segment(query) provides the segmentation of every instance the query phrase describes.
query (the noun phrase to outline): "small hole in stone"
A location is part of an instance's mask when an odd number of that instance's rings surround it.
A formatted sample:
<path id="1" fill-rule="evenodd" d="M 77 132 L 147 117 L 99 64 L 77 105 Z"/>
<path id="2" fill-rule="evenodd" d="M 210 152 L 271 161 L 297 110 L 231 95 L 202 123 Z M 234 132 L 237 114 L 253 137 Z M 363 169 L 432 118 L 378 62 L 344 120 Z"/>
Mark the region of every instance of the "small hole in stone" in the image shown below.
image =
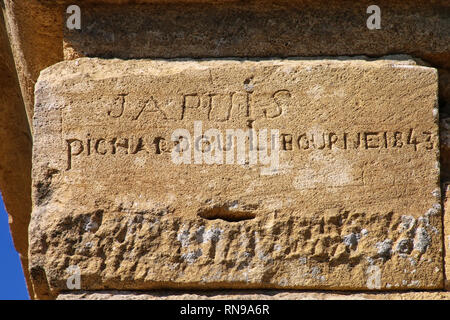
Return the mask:
<path id="1" fill-rule="evenodd" d="M 251 211 L 230 210 L 228 206 L 222 206 L 218 207 L 214 207 L 209 209 L 200 210 L 197 215 L 208 220 L 214 220 L 219 219 L 230 222 L 236 222 L 253 219 L 257 216 L 255 213 Z"/>

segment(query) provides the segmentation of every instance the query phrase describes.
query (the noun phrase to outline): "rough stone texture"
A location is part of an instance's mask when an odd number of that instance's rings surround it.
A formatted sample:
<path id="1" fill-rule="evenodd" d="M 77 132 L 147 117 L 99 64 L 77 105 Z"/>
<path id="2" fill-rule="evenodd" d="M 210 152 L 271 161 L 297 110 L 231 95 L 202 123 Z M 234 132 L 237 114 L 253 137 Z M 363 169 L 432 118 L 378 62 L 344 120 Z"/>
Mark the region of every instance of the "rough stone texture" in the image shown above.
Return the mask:
<path id="1" fill-rule="evenodd" d="M 44 3 L 34 0 L 2 0 L 2 7 L 5 17 L 6 23 L 21 89 L 27 115 L 30 122 L 33 115 L 34 101 L 34 86 L 41 70 L 62 60 L 63 56 L 62 36 L 63 16 L 62 7 L 50 2 Z"/>
<path id="2" fill-rule="evenodd" d="M 76 2 L 83 7 L 83 21 L 90 24 L 94 18 L 99 18 L 95 29 L 81 31 L 88 38 L 82 39 L 75 34 L 66 32 L 64 43 L 66 59 L 93 52 L 101 56 L 152 57 L 164 58 L 178 56 L 248 56 L 345 55 L 366 54 L 378 56 L 388 53 L 412 53 L 439 69 L 439 83 L 442 143 L 441 148 L 441 164 L 443 181 L 450 179 L 450 144 L 446 143 L 448 132 L 447 118 L 450 113 L 449 40 L 449 1 L 381 1 L 377 3 L 382 9 L 382 30 L 370 31 L 365 28 L 365 9 L 367 4 L 350 1 L 279 1 L 275 4 L 267 1 L 187 0 L 180 1 L 158 0 L 80 0 Z M 26 237 L 25 233 L 30 211 L 29 185 L 30 152 L 29 128 L 23 120 L 22 108 L 18 108 L 20 94 L 15 87 L 17 82 L 4 31 L 0 29 L 0 93 L 2 93 L 0 135 L 0 185 L 12 222 L 11 229 L 16 246 L 22 255 L 22 262 L 25 267 Z M 2 0 L 0 4 L 6 16 L 7 28 L 24 101 L 29 118 L 33 115 L 34 95 L 34 84 L 41 70 L 63 59 L 63 17 L 64 7 L 73 1 L 35 0 Z M 128 4 L 145 3 L 152 5 L 145 9 L 129 10 Z M 90 6 L 101 3 L 111 5 L 101 12 Z M 46 276 L 40 268 L 34 268 L 35 277 Z M 110 43 L 111 35 L 110 30 L 114 35 L 114 43 Z M 351 243 L 353 236 L 346 241 Z M 128 6 L 115 7 L 119 4 Z M 48 290 L 44 287 L 41 292 Z"/>
<path id="3" fill-rule="evenodd" d="M 92 290 L 116 289 L 141 290 L 153 288 L 293 288 L 356 290 L 379 289 L 435 289 L 443 287 L 442 252 L 442 221 L 439 185 L 437 87 L 437 71 L 404 58 L 367 61 L 362 58 L 331 60 L 299 59 L 283 60 L 127 61 L 84 58 L 57 64 L 43 71 L 37 84 L 34 122 L 33 195 L 34 206 L 30 228 L 31 246 L 31 270 L 38 297 L 54 297 L 59 290 L 65 290 L 69 266 L 79 266 L 82 277 L 82 288 Z M 203 128 L 234 129 L 280 129 L 280 164 L 277 171 L 260 164 L 174 164 L 171 159 L 171 136 L 175 129 L 187 129 L 192 136 L 195 120 L 201 120 Z"/>
<path id="4" fill-rule="evenodd" d="M 58 295 L 57 300 L 450 300 L 450 292 L 414 292 L 376 293 L 328 292 L 274 291 L 263 290 L 255 291 L 243 291 L 236 290 L 232 291 L 192 292 L 157 291 L 155 292 L 132 292 L 122 291 L 100 292 L 92 292 L 86 291 L 82 292 L 64 293 Z"/>
<path id="5" fill-rule="evenodd" d="M 118 6 L 108 5 L 88 6 L 95 1 L 80 2 L 83 17 L 81 30 L 71 31 L 65 28 L 65 58 L 86 56 L 127 58 L 172 57 L 240 57 L 330 56 L 363 54 L 377 56 L 403 53 L 410 54 L 431 62 L 436 66 L 450 68 L 450 5 L 448 1 L 422 1 L 412 0 L 404 1 L 381 0 L 377 2 L 382 14 L 382 25 L 380 30 L 369 30 L 366 26 L 368 2 L 333 0 L 293 0 L 283 1 L 235 1 L 196 3 L 162 3 L 137 6 Z M 120 3 L 132 3 L 135 1 L 120 1 Z M 114 4 L 118 1 L 107 1 Z"/>
<path id="6" fill-rule="evenodd" d="M 1 195 L 9 216 L 9 222 L 16 250 L 19 252 L 25 275 L 31 295 L 32 291 L 28 273 L 28 226 L 31 210 L 31 138 L 19 85 L 4 23 L 2 12 L 0 12 L 0 183 Z"/>

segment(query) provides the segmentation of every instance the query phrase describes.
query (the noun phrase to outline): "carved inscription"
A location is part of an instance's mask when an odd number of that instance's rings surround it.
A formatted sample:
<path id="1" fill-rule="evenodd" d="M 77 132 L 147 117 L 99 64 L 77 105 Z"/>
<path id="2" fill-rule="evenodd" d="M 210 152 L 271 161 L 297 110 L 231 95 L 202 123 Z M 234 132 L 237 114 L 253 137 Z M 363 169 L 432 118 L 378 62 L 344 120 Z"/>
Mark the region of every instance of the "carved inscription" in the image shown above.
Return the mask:
<path id="1" fill-rule="evenodd" d="M 290 104 L 292 95 L 289 90 L 281 89 L 269 94 L 268 97 L 258 97 L 261 101 L 257 107 L 253 101 L 254 92 L 248 91 L 243 92 L 209 93 L 186 93 L 165 101 L 159 101 L 153 96 L 146 98 L 138 98 L 130 99 L 129 94 L 125 93 L 119 94 L 114 98 L 112 103 L 106 107 L 106 115 L 112 118 L 126 118 L 134 121 L 139 120 L 145 120 L 146 116 L 166 121 L 195 120 L 206 120 L 218 122 L 225 122 L 233 119 L 244 118 L 255 120 L 259 118 L 272 119 L 280 117 Z"/>
<path id="2" fill-rule="evenodd" d="M 345 132 L 301 133 L 299 134 L 281 133 L 281 142 L 282 150 L 286 151 L 297 150 L 307 150 L 338 149 L 347 150 L 351 149 L 358 150 L 383 149 L 392 149 L 413 148 L 414 152 L 420 149 L 427 150 L 431 150 L 436 148 L 437 137 L 428 131 L 421 131 L 417 129 L 411 128 L 405 131 L 377 131 Z"/>
<path id="3" fill-rule="evenodd" d="M 112 99 L 112 103 L 106 106 L 106 115 L 112 119 L 138 121 L 145 121 L 147 116 L 160 121 L 178 123 L 182 126 L 183 121 L 202 120 L 221 123 L 236 119 L 243 120 L 248 129 L 252 128 L 254 122 L 260 119 L 272 120 L 282 116 L 294 102 L 290 90 L 282 89 L 266 94 L 262 97 L 255 94 L 251 87 L 247 86 L 246 92 L 210 93 L 186 93 L 164 101 L 159 101 L 153 96 L 134 98 L 128 93 L 121 93 Z M 293 151 L 304 152 L 315 150 L 355 150 L 363 152 L 373 150 L 393 150 L 426 151 L 435 149 L 437 144 L 437 136 L 431 132 L 414 127 L 400 130 L 378 130 L 374 127 L 363 130 L 332 131 L 306 130 L 302 132 L 290 132 L 282 129 L 279 138 L 280 151 L 285 152 Z M 170 133 L 166 136 L 158 135 L 141 135 L 129 137 L 100 137 L 91 132 L 84 137 L 72 137 L 66 140 L 67 164 L 67 170 L 71 170 L 74 157 L 116 155 L 135 155 L 141 152 L 148 154 L 159 155 L 172 152 L 178 142 L 171 141 Z M 230 147 L 225 143 L 220 147 L 222 152 L 231 152 Z M 251 146 L 248 136 L 246 143 Z M 258 100 L 258 105 L 253 101 Z"/>
<path id="4" fill-rule="evenodd" d="M 372 130 L 353 132 L 290 133 L 282 132 L 279 138 L 280 150 L 286 152 L 306 152 L 316 150 L 339 150 L 344 151 L 354 150 L 365 152 L 372 150 L 387 150 L 430 151 L 437 148 L 437 137 L 428 131 L 421 131 L 411 128 L 403 131 L 378 131 Z M 120 137 L 97 137 L 89 133 L 85 138 L 76 138 L 66 139 L 67 165 L 67 170 L 72 169 L 72 159 L 79 156 L 134 155 L 139 153 L 160 155 L 166 153 L 171 153 L 178 143 L 171 140 L 171 136 L 151 135 Z M 231 143 L 223 143 L 220 147 L 223 152 L 235 152 L 229 148 Z M 247 146 L 251 145 L 251 140 L 247 137 Z"/>

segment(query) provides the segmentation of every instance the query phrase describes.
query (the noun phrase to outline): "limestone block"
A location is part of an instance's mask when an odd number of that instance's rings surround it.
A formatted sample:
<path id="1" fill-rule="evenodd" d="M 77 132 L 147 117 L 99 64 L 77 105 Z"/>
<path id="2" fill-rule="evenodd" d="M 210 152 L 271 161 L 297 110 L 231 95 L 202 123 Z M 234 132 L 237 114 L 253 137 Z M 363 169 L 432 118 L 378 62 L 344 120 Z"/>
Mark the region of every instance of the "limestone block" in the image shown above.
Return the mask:
<path id="1" fill-rule="evenodd" d="M 31 270 L 40 275 L 34 281 L 37 287 L 46 289 L 37 293 L 54 295 L 67 288 L 67 280 L 76 269 L 81 276 L 81 288 L 87 290 L 141 290 L 155 288 L 266 288 L 364 290 L 438 289 L 443 287 L 442 252 L 442 218 L 439 185 L 439 150 L 436 69 L 417 65 L 411 60 L 390 58 L 376 60 L 362 58 L 261 60 L 108 60 L 85 58 L 59 63 L 43 71 L 36 86 L 33 158 L 33 210 L 30 228 Z"/>
<path id="2" fill-rule="evenodd" d="M 448 1 L 398 0 L 380 0 L 376 2 L 381 11 L 381 24 L 379 30 L 367 28 L 367 9 L 370 3 L 358 1 L 326 0 L 293 0 L 219 1 L 203 0 L 199 1 L 141 0 L 83 0 L 76 2 L 81 6 L 82 20 L 81 30 L 70 30 L 64 27 L 65 58 L 69 59 L 80 56 L 117 58 L 232 57 L 263 57 L 365 55 L 377 56 L 402 53 L 413 55 L 442 68 L 450 68 L 450 6 Z"/>

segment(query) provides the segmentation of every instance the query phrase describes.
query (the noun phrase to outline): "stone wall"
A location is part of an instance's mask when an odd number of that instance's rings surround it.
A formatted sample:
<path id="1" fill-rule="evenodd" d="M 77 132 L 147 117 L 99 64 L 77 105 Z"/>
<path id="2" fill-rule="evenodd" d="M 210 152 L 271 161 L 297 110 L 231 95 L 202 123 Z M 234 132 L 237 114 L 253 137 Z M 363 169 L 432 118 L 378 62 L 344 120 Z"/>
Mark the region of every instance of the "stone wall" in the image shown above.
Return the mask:
<path id="1" fill-rule="evenodd" d="M 0 30 L 1 106 L 0 187 L 10 217 L 14 242 L 22 260 L 33 299 L 95 298 L 137 298 L 130 290 L 173 290 L 165 293 L 150 293 L 137 299 L 174 298 L 178 289 L 253 289 L 251 294 L 238 292 L 244 298 L 343 298 L 347 291 L 362 291 L 353 298 L 421 298 L 407 291 L 420 289 L 425 297 L 446 299 L 447 249 L 449 236 L 445 210 L 450 148 L 448 140 L 450 91 L 450 6 L 447 1 L 377 1 L 381 11 L 381 29 L 370 30 L 366 25 L 368 4 L 364 1 L 96 1 L 77 1 L 81 11 L 81 30 L 67 29 L 66 1 L 3 0 Z M 258 149 L 243 145 L 248 159 L 208 157 L 197 149 L 196 130 L 215 136 L 239 130 L 259 135 Z M 80 274 L 83 293 L 71 293 L 67 284 Z M 319 291 L 311 294 L 285 293 L 291 289 Z M 217 138 L 214 145 L 226 153 L 226 142 Z M 184 145 L 180 135 L 194 139 Z M 174 149 L 183 149 L 174 161 Z M 262 137 L 273 143 L 261 146 Z M 329 295 L 322 290 L 340 290 Z"/>

